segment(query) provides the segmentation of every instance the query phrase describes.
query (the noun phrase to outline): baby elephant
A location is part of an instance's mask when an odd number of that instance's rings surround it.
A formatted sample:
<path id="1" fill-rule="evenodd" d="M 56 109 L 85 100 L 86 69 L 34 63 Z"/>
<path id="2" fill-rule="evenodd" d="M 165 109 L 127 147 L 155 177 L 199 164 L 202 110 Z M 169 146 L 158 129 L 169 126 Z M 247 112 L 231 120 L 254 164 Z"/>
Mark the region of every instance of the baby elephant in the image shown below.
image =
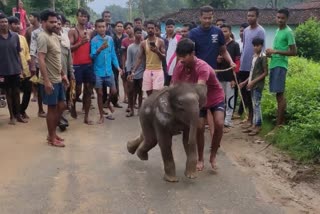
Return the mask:
<path id="1" fill-rule="evenodd" d="M 162 157 L 164 164 L 164 172 L 165 170 L 164 180 L 171 182 L 177 182 L 174 159 L 172 152 L 172 136 L 183 132 L 183 143 L 187 158 L 185 174 L 188 178 L 195 178 L 196 176 L 197 151 L 196 140 L 196 136 L 200 109 L 206 104 L 207 88 L 205 85 L 186 84 L 179 84 L 174 86 L 166 88 L 153 94 L 145 100 L 140 110 L 139 116 L 142 129 L 142 133 L 135 140 L 127 142 L 127 148 L 130 154 L 134 154 L 137 150 L 137 156 L 142 160 L 148 160 L 148 151 L 155 147 L 158 143 L 161 150 Z"/>

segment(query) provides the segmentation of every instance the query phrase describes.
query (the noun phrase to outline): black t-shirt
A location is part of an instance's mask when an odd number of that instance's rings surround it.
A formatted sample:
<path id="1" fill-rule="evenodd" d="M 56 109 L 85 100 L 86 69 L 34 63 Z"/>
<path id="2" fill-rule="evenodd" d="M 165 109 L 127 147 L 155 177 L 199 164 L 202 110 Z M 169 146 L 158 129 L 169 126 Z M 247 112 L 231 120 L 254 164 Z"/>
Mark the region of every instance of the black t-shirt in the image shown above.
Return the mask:
<path id="1" fill-rule="evenodd" d="M 115 50 L 118 60 L 120 67 L 122 67 L 122 51 L 123 51 L 121 47 L 122 43 L 122 40 L 127 37 L 125 34 L 122 34 L 121 38 L 117 37 L 116 33 L 113 37 L 114 44 Z"/>
<path id="2" fill-rule="evenodd" d="M 240 48 L 238 43 L 233 40 L 231 42 L 226 45 L 227 46 L 227 50 L 229 53 L 233 61 L 235 62 L 240 59 Z M 230 81 L 234 80 L 234 77 L 232 69 L 228 70 L 230 71 L 223 72 L 219 72 L 217 73 L 217 77 L 219 80 L 220 81 L 230 82 Z M 225 60 L 223 59 L 222 63 L 218 63 L 217 66 L 218 69 L 226 69 L 230 67 L 229 63 Z"/>
<path id="3" fill-rule="evenodd" d="M 0 34 L 0 76 L 4 76 L 15 75 L 20 74 L 22 70 L 21 60 L 19 54 L 21 50 L 18 34 L 11 32 L 10 31 L 7 39 L 3 38 Z"/>

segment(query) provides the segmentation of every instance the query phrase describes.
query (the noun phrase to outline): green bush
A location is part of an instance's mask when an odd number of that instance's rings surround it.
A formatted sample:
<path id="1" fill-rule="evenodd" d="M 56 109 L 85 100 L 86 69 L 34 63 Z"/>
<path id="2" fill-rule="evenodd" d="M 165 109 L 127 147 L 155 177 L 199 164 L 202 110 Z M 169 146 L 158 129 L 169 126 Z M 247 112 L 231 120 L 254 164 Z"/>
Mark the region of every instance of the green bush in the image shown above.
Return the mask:
<path id="1" fill-rule="evenodd" d="M 320 160 L 320 74 L 319 70 L 320 64 L 307 60 L 307 59 L 295 57 L 290 59 L 290 60 L 286 85 L 287 111 L 286 120 L 287 118 L 287 123 L 284 128 L 278 130 L 272 138 L 271 141 L 281 148 L 287 150 L 295 158 L 302 161 L 311 161 Z M 268 89 L 265 89 L 262 101 L 262 107 L 263 115 L 266 120 L 271 120 L 275 119 L 276 113 L 276 96 L 269 93 Z"/>
<path id="2" fill-rule="evenodd" d="M 304 57 L 318 61 L 320 60 L 320 29 L 320 22 L 313 18 L 312 18 L 305 22 L 305 23 L 301 24 L 296 28 L 295 33 L 296 42 L 298 50 L 298 55 Z"/>

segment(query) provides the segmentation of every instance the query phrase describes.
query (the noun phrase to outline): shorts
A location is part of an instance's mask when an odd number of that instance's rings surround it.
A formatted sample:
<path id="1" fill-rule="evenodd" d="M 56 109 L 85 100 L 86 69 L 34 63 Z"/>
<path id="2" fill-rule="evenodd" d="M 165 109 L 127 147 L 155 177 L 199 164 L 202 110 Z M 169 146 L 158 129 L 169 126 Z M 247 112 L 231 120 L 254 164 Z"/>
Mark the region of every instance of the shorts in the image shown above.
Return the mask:
<path id="1" fill-rule="evenodd" d="M 164 79 L 164 74 L 163 70 L 145 70 L 144 74 L 143 75 L 143 82 L 142 87 L 143 91 L 146 91 L 159 90 L 163 89 L 165 80 Z"/>
<path id="2" fill-rule="evenodd" d="M 270 74 L 269 79 L 270 77 L 269 88 L 271 93 L 283 93 L 285 90 L 285 86 L 287 69 L 282 67 L 275 67 L 270 70 Z"/>
<path id="3" fill-rule="evenodd" d="M 79 85 L 84 84 L 82 83 L 87 83 L 94 84 L 95 82 L 95 76 L 93 70 L 93 68 L 91 64 L 85 64 L 83 65 L 75 65 L 73 66 L 74 70 L 75 80 L 76 78 L 76 84 Z"/>
<path id="4" fill-rule="evenodd" d="M 200 118 L 206 118 L 207 116 L 207 111 L 209 108 L 212 113 L 218 111 L 225 112 L 225 103 L 223 102 L 218 103 L 220 104 L 214 105 L 216 106 L 202 108 L 200 111 Z"/>
<path id="5" fill-rule="evenodd" d="M 115 89 L 116 87 L 114 76 L 102 77 L 96 76 L 95 79 L 96 77 L 95 84 L 95 88 L 100 89 L 104 88 L 103 87 L 103 86 L 113 88 Z"/>
<path id="6" fill-rule="evenodd" d="M 58 102 L 65 101 L 66 101 L 65 91 L 62 83 L 54 83 L 53 86 L 54 89 L 52 94 L 48 95 L 45 91 L 45 88 L 43 84 L 39 84 L 40 88 L 39 89 L 42 97 L 43 103 L 44 104 L 49 106 L 53 106 L 58 104 Z"/>
<path id="7" fill-rule="evenodd" d="M 132 80 L 134 81 L 134 90 L 136 93 L 140 93 L 142 90 L 143 79 L 142 78 L 140 79 L 136 79 Z"/>

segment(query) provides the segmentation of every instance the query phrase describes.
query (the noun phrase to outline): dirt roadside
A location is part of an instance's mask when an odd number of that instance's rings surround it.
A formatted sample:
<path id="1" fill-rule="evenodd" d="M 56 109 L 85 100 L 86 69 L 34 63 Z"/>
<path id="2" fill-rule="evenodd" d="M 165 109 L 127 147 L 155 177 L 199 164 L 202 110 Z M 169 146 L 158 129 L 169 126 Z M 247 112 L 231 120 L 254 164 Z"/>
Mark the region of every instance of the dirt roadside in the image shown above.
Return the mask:
<path id="1" fill-rule="evenodd" d="M 258 137 L 250 137 L 242 132 L 240 127 L 236 126 L 228 133 L 223 136 L 222 149 L 238 168 L 249 175 L 257 186 L 258 194 L 258 199 L 277 204 L 282 207 L 285 212 L 290 214 L 295 213 L 320 213 L 320 166 L 308 166 L 299 164 L 291 159 L 285 154 L 272 146 L 265 149 L 268 144 Z"/>

